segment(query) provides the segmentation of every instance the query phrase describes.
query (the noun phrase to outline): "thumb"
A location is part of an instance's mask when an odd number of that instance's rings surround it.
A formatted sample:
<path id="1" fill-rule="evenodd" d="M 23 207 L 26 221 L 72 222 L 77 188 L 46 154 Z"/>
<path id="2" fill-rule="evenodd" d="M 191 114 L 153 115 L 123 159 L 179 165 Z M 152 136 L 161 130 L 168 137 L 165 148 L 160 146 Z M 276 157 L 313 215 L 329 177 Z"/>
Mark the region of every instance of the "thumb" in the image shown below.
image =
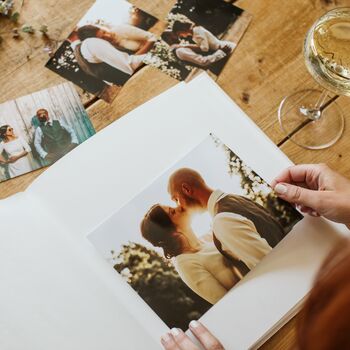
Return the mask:
<path id="1" fill-rule="evenodd" d="M 317 208 L 320 201 L 320 192 L 289 184 L 285 183 L 278 183 L 274 189 L 278 197 L 287 201 L 294 204 L 305 206 L 317 211 Z"/>

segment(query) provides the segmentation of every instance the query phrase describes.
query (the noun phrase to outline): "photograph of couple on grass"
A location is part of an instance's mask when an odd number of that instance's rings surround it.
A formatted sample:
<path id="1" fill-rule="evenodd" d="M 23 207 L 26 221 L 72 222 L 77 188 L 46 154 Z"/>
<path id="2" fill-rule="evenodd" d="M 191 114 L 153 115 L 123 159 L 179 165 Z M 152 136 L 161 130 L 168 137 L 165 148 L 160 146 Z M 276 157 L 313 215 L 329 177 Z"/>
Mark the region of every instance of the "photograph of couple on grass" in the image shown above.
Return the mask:
<path id="1" fill-rule="evenodd" d="M 173 8 L 169 13 L 167 17 L 167 28 L 162 34 L 160 38 L 146 57 L 146 63 L 179 80 L 190 80 L 193 75 L 199 70 L 203 70 L 216 77 L 220 74 L 247 28 L 251 20 L 251 16 L 239 8 L 233 5 L 231 1 L 215 0 L 178 0 Z"/>
<path id="2" fill-rule="evenodd" d="M 266 182 L 252 170 L 231 150 L 213 135 L 209 135 L 204 141 L 168 170 L 141 193 L 89 235 L 89 239 L 96 248 L 111 265 L 169 327 L 178 327 L 185 330 L 192 319 L 198 319 L 223 297 L 279 243 L 302 217 L 293 207 L 278 198 Z"/>

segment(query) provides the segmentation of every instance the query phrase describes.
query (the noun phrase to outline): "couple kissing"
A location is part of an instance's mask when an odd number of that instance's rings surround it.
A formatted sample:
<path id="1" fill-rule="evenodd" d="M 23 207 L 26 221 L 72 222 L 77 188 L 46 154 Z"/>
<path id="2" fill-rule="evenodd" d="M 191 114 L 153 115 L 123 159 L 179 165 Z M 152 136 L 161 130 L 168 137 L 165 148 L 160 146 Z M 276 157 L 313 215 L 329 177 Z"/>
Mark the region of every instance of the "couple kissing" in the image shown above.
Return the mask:
<path id="1" fill-rule="evenodd" d="M 170 176 L 168 184 L 168 193 L 177 206 L 171 207 L 159 204 L 153 205 L 142 220 L 141 227 L 142 236 L 155 247 L 162 248 L 165 258 L 172 259 L 178 273 L 187 286 L 204 299 L 213 305 L 219 300 L 257 264 L 287 234 L 279 223 L 264 207 L 245 197 L 233 194 L 229 194 L 210 188 L 198 172 L 188 168 L 183 168 L 176 171 Z M 212 219 L 210 233 L 202 237 L 198 237 L 191 227 L 192 216 L 208 211 Z"/>

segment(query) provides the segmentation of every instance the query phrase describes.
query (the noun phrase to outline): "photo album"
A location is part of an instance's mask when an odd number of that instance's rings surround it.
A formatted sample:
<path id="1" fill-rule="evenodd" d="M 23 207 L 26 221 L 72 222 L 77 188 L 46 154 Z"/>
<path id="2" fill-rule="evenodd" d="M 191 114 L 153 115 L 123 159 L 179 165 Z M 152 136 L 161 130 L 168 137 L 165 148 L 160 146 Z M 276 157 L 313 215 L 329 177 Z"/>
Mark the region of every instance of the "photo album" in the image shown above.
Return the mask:
<path id="1" fill-rule="evenodd" d="M 83 17 L 46 65 L 46 67 L 89 92 L 111 103 L 116 97 L 125 83 L 133 76 L 138 74 L 142 68 L 148 65 L 156 68 L 176 79 L 181 80 L 189 79 L 197 70 L 203 70 L 218 76 L 224 67 L 247 28 L 251 20 L 251 16 L 239 8 L 223 0 L 208 0 L 199 2 L 195 0 L 178 0 L 166 18 L 158 19 L 139 8 L 124 0 L 97 0 L 91 8 Z"/>
<path id="2" fill-rule="evenodd" d="M 59 87 L 73 99 L 63 105 L 57 97 L 53 106 L 46 102 L 56 94 L 55 89 L 32 96 L 30 101 L 20 99 L 6 107 L 0 116 L 4 125 L 12 125 L 25 153 L 20 159 L 34 159 L 27 145 L 36 150 L 35 134 L 44 134 L 45 130 L 40 119 L 49 116 L 56 128 L 66 124 L 64 135 L 73 135 L 67 130 L 74 129 L 80 144 L 44 172 L 24 192 L 0 201 L 0 220 L 2 224 L 2 243 L 0 249 L 0 279 L 6 281 L 0 292 L 4 307 L 0 315 L 0 327 L 6 334 L 4 348 L 60 349 L 161 349 L 160 337 L 172 327 L 179 327 L 190 334 L 188 324 L 192 319 L 201 320 L 220 340 L 226 349 L 256 349 L 270 336 L 294 316 L 309 291 L 315 274 L 324 258 L 345 231 L 344 227 L 319 218 L 305 217 L 294 208 L 278 198 L 269 185 L 277 174 L 292 163 L 288 158 L 220 88 L 207 74 L 203 72 L 186 83 L 182 82 L 137 108 L 88 139 L 94 131 L 84 120 L 85 112 L 77 105 L 69 83 Z M 2 148 L 11 156 L 6 143 Z M 5 135 L 12 135 L 9 126 Z"/>

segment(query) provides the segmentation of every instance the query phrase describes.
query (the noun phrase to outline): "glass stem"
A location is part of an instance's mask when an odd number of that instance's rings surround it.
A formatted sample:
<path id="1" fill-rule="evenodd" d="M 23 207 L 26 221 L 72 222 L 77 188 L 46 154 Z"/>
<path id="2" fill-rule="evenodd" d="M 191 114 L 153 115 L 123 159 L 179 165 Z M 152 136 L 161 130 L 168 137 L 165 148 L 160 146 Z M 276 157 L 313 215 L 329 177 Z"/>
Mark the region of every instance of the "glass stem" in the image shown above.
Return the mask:
<path id="1" fill-rule="evenodd" d="M 315 109 L 321 111 L 321 108 L 325 101 L 328 95 L 328 91 L 327 90 L 323 90 L 323 91 L 320 96 L 317 102 L 316 101 Z"/>

